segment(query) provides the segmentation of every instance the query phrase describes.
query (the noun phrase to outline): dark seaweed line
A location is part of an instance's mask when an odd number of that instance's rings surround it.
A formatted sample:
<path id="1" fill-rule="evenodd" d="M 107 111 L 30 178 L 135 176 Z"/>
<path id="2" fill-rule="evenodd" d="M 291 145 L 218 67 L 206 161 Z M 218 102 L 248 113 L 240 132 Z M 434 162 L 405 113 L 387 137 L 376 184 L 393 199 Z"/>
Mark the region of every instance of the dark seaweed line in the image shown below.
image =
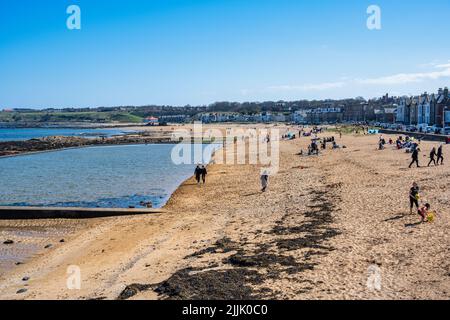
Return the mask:
<path id="1" fill-rule="evenodd" d="M 258 244 L 256 250 L 245 250 L 249 243 L 237 243 L 228 238 L 224 238 L 218 241 L 211 247 L 199 251 L 185 258 L 202 257 L 206 255 L 222 254 L 234 252 L 231 256 L 222 260 L 223 265 L 227 266 L 227 270 L 208 270 L 211 266 L 203 268 L 186 268 L 178 271 L 162 283 L 150 285 L 134 284 L 127 287 L 117 299 L 128 299 L 142 291 L 153 290 L 165 299 L 182 300 L 243 300 L 276 298 L 281 293 L 263 287 L 265 281 L 269 279 L 274 280 L 280 279 L 283 275 L 294 275 L 309 270 L 313 270 L 317 264 L 310 261 L 316 256 L 328 254 L 335 249 L 327 245 L 327 241 L 341 233 L 332 227 L 333 218 L 332 213 L 338 211 L 335 204 L 341 199 L 336 191 L 341 187 L 337 184 L 325 186 L 323 190 L 311 190 L 312 201 L 307 212 L 300 212 L 286 213 L 273 229 L 265 233 L 275 237 L 270 243 Z M 306 223 L 293 227 L 286 226 L 286 221 L 292 219 L 303 216 L 309 219 Z M 303 262 L 299 262 L 291 255 L 285 253 L 307 248 Z M 304 288 L 300 293 L 306 293 L 313 288 Z M 300 235 L 295 238 L 283 238 L 291 235 Z M 263 288 L 254 290 L 255 286 Z"/>

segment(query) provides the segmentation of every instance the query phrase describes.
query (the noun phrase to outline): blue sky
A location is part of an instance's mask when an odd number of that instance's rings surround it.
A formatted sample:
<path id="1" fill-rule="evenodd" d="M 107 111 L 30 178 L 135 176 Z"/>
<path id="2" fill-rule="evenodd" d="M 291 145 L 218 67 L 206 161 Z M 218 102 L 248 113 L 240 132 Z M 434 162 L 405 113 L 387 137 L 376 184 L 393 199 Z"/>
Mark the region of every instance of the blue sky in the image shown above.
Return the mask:
<path id="1" fill-rule="evenodd" d="M 221 100 L 243 101 L 284 100 L 336 98 L 363 96 L 368 98 L 385 94 L 417 94 L 423 91 L 434 92 L 437 88 L 450 85 L 450 44 L 448 19 L 450 0 L 411 1 L 403 0 L 321 0 L 311 1 L 289 0 L 134 0 L 1 0 L 0 5 L 0 108 L 29 107 L 83 107 L 158 104 L 185 105 L 207 104 Z M 81 7 L 81 30 L 68 30 L 66 26 L 66 8 L 73 3 Z M 366 27 L 367 7 L 373 3 L 381 8 L 382 30 L 371 30 Z"/>

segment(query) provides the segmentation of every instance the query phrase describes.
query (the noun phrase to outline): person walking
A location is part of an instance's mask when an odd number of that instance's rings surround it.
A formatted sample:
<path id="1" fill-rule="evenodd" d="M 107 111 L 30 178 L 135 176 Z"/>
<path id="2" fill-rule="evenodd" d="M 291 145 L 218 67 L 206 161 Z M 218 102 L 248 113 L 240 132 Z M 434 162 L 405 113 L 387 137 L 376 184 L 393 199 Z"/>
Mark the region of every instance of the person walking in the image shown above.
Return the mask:
<path id="1" fill-rule="evenodd" d="M 436 162 L 435 158 L 437 154 L 436 153 L 436 149 L 434 146 L 431 151 L 429 156 L 430 158 L 430 160 L 428 164 L 428 168 L 430 166 L 432 162 L 433 162 L 436 167 Z"/>
<path id="2" fill-rule="evenodd" d="M 438 165 L 440 160 L 441 163 L 439 164 L 443 165 L 444 158 L 443 155 L 443 145 L 440 145 L 437 151 L 437 163 Z"/>
<path id="3" fill-rule="evenodd" d="M 418 211 L 419 208 L 419 204 L 420 194 L 419 196 L 420 189 L 417 183 L 415 182 L 414 182 L 411 188 L 409 193 L 410 207 L 410 214 L 413 214 L 413 209 L 415 205 Z"/>
<path id="4" fill-rule="evenodd" d="M 197 184 L 200 184 L 200 179 L 202 172 L 202 171 L 199 165 L 197 165 L 197 166 L 194 173 L 196 181 L 197 181 Z"/>
<path id="5" fill-rule="evenodd" d="M 420 167 L 419 162 L 419 148 L 415 148 L 413 152 L 412 153 L 412 161 L 409 166 L 410 169 L 415 162 L 418 168 Z"/>
<path id="6" fill-rule="evenodd" d="M 261 180 L 262 192 L 266 192 L 266 190 L 268 186 L 269 175 L 268 175 L 267 171 L 264 171 L 261 176 L 260 178 Z"/>
<path id="7" fill-rule="evenodd" d="M 201 168 L 201 175 L 203 184 L 206 184 L 206 175 L 208 174 L 207 171 L 206 167 L 203 165 Z"/>

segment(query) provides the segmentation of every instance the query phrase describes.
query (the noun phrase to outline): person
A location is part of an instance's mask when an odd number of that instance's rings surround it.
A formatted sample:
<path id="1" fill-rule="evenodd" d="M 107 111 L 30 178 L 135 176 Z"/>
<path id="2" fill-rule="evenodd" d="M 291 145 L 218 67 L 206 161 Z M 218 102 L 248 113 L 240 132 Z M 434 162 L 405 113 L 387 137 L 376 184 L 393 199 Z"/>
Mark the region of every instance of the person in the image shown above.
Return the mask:
<path id="1" fill-rule="evenodd" d="M 409 193 L 410 207 L 410 215 L 411 213 L 412 215 L 414 206 L 416 206 L 417 210 L 419 209 L 419 204 L 420 194 L 419 196 L 420 189 L 417 183 L 415 182 L 414 182 L 411 188 Z"/>
<path id="2" fill-rule="evenodd" d="M 440 160 L 441 163 L 439 164 L 443 165 L 444 158 L 443 155 L 443 147 L 444 146 L 440 145 L 437 151 L 437 163 L 438 165 Z"/>
<path id="3" fill-rule="evenodd" d="M 414 148 L 413 152 L 412 153 L 412 161 L 409 166 L 410 169 L 415 162 L 418 168 L 420 167 L 419 162 L 419 148 Z"/>
<path id="4" fill-rule="evenodd" d="M 418 213 L 421 217 L 422 218 L 421 222 L 423 223 L 426 222 L 428 217 L 429 211 L 431 207 L 429 203 L 426 203 L 425 205 L 421 207 L 418 211 Z"/>
<path id="5" fill-rule="evenodd" d="M 264 171 L 261 176 L 260 178 L 261 180 L 262 192 L 266 192 L 267 186 L 268 188 L 268 183 L 269 177 L 267 171 Z"/>
<path id="6" fill-rule="evenodd" d="M 207 171 L 206 167 L 203 165 L 201 168 L 201 175 L 203 183 L 204 184 L 206 183 L 206 179 Z"/>
<path id="7" fill-rule="evenodd" d="M 197 166 L 194 173 L 196 181 L 197 181 L 197 184 L 200 184 L 200 179 L 202 172 L 202 171 L 199 165 L 197 165 Z"/>
<path id="8" fill-rule="evenodd" d="M 436 148 L 433 147 L 431 151 L 429 156 L 430 158 L 430 160 L 428 164 L 428 168 L 430 166 L 432 162 L 433 162 L 436 167 L 436 159 L 435 161 L 436 153 Z"/>

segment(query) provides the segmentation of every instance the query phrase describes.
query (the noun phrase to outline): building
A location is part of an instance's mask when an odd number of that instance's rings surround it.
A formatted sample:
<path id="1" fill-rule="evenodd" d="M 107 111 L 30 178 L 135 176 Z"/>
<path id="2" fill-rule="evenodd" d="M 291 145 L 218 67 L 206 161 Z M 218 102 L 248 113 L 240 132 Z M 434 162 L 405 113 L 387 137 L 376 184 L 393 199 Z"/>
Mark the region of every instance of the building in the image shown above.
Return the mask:
<path id="1" fill-rule="evenodd" d="M 306 116 L 306 122 L 312 124 L 331 123 L 335 123 L 342 122 L 343 118 L 343 109 L 340 107 L 326 107 L 322 108 L 307 109 L 305 110 Z"/>
<path id="2" fill-rule="evenodd" d="M 410 115 L 410 110 L 411 100 L 406 96 L 405 96 L 400 99 L 399 105 L 398 103 L 396 114 L 395 117 L 395 122 L 401 124 L 405 124 L 409 125 L 410 123 L 409 117 Z"/>
<path id="3" fill-rule="evenodd" d="M 446 127 L 450 126 L 450 100 L 449 91 L 447 87 L 443 89 L 439 89 L 438 94 L 436 98 L 436 107 L 435 122 L 436 126 L 441 127 Z"/>
<path id="4" fill-rule="evenodd" d="M 159 124 L 159 119 L 155 117 L 149 117 L 144 120 L 144 121 L 147 125 L 158 126 Z"/>
<path id="5" fill-rule="evenodd" d="M 305 110 L 297 110 L 299 111 L 295 111 L 292 116 L 292 121 L 297 124 L 306 124 L 306 122 L 307 114 Z"/>
<path id="6" fill-rule="evenodd" d="M 421 95 L 418 99 L 417 114 L 417 124 L 423 124 L 430 125 L 430 126 L 435 124 L 435 99 L 434 95 L 429 95 L 426 91 L 425 93 Z"/>
<path id="7" fill-rule="evenodd" d="M 159 121 L 161 124 L 174 123 L 186 123 L 190 121 L 190 117 L 187 115 L 167 115 L 159 117 Z"/>
<path id="8" fill-rule="evenodd" d="M 396 110 L 395 119 L 396 122 L 406 125 L 424 125 L 440 127 L 448 126 L 449 122 L 446 118 L 450 117 L 450 98 L 448 88 L 444 89 L 440 88 L 437 94 L 429 94 L 426 92 L 419 96 L 411 97 L 402 97 L 400 100 Z"/>

